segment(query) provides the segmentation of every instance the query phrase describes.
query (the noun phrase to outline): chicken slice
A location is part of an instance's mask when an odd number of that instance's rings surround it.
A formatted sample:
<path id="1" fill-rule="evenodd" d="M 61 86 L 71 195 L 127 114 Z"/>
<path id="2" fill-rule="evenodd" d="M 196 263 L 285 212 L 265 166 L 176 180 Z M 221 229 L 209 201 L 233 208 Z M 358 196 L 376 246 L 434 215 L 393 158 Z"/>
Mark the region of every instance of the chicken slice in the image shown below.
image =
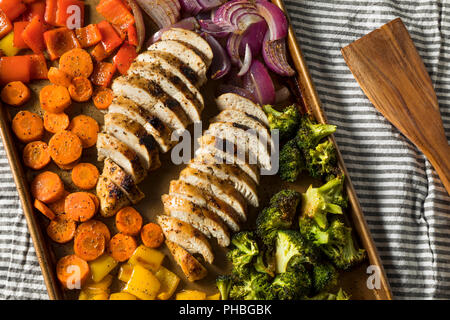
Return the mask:
<path id="1" fill-rule="evenodd" d="M 168 240 L 165 241 L 165 242 L 169 250 L 180 267 L 188 280 L 188 281 L 193 282 L 204 278 L 207 274 L 207 269 L 193 256 L 187 251 L 180 246 L 173 242 Z"/>
<path id="2" fill-rule="evenodd" d="M 234 93 L 226 93 L 221 95 L 215 100 L 219 110 L 223 110 L 230 109 L 237 110 L 243 112 L 248 116 L 258 120 L 267 127 L 269 127 L 269 123 L 266 115 L 262 108 L 257 104 L 246 98 Z"/>
<path id="3" fill-rule="evenodd" d="M 214 259 L 212 249 L 206 237 L 198 230 L 189 224 L 170 216 L 164 215 L 159 215 L 157 218 L 157 222 L 161 227 L 166 239 L 182 247 L 192 254 L 198 254 L 202 255 L 206 262 L 212 264 Z"/>
<path id="4" fill-rule="evenodd" d="M 99 199 L 100 205 L 100 214 L 105 217 L 110 217 L 117 213 L 121 209 L 129 205 L 130 201 L 122 190 L 118 186 L 114 184 L 112 180 L 105 176 L 101 175 L 99 178 L 96 188 L 96 193 Z"/>

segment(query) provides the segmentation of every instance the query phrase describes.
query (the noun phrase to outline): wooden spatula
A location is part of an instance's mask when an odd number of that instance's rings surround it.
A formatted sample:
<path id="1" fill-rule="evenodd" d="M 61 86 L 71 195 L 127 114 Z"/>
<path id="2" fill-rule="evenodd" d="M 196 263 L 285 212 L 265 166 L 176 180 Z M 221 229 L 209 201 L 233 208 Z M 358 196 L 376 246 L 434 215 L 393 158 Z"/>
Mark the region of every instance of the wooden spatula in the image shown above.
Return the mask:
<path id="1" fill-rule="evenodd" d="M 373 104 L 394 126 L 408 138 L 426 155 L 438 174 L 448 193 L 450 194 L 450 148 L 446 138 L 439 110 L 438 102 L 429 76 L 421 59 L 403 22 L 398 18 L 352 43 L 341 50 L 347 64 L 364 92 Z"/>

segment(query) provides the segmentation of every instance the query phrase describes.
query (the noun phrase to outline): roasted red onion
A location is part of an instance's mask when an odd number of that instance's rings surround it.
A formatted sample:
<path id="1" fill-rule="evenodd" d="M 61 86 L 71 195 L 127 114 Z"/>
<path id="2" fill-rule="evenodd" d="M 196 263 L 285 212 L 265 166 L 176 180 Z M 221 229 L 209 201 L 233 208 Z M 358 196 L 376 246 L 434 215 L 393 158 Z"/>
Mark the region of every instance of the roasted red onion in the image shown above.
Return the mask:
<path id="1" fill-rule="evenodd" d="M 166 9 L 159 4 L 158 0 L 136 0 L 139 5 L 144 12 L 151 18 L 160 29 L 163 28 L 167 27 L 171 25 L 171 20 L 167 12 L 165 11 Z"/>
<path id="2" fill-rule="evenodd" d="M 137 53 L 138 52 L 140 51 L 145 40 L 145 26 L 141 9 L 135 0 L 127 0 L 130 7 L 132 11 L 135 21 L 136 31 L 138 40 L 138 44 L 136 48 Z"/>
<path id="3" fill-rule="evenodd" d="M 286 54 L 286 46 L 285 39 L 273 40 L 269 40 L 270 35 L 270 31 L 268 31 L 264 39 L 262 51 L 263 58 L 265 63 L 269 69 L 278 74 L 282 76 L 291 76 L 295 74 L 294 69 L 288 64 Z"/>
<path id="4" fill-rule="evenodd" d="M 184 19 L 166 28 L 161 29 L 154 33 L 149 39 L 147 43 L 147 47 L 151 45 L 153 43 L 159 40 L 164 32 L 173 27 L 180 28 L 188 30 L 196 30 L 200 28 L 200 27 L 197 21 L 194 17 L 191 17 Z"/>
<path id="5" fill-rule="evenodd" d="M 217 38 L 223 38 L 229 35 L 232 30 L 231 28 L 227 27 L 221 27 L 213 23 L 212 20 L 208 19 L 198 19 L 198 21 L 200 25 L 201 31 L 202 31 L 211 35 Z"/>
<path id="6" fill-rule="evenodd" d="M 255 59 L 252 63 L 248 72 L 244 75 L 243 80 L 244 84 L 244 88 L 251 92 L 253 96 L 255 96 L 257 102 L 262 105 L 267 104 L 273 104 L 275 100 L 275 91 L 273 83 L 271 78 L 267 70 L 261 62 Z"/>
<path id="7" fill-rule="evenodd" d="M 210 68 L 211 72 L 211 79 L 219 79 L 223 77 L 230 71 L 231 67 L 231 63 L 227 54 L 227 53 L 220 43 L 211 35 L 207 33 L 203 33 L 202 35 L 210 46 L 213 52 L 213 58 L 212 63 Z"/>
<path id="8" fill-rule="evenodd" d="M 277 6 L 269 1 L 263 0 L 256 0 L 256 6 L 258 14 L 262 16 L 268 24 L 270 32 L 270 40 L 278 40 L 286 37 L 288 28 L 288 24 L 285 15 L 281 9 Z"/>
<path id="9" fill-rule="evenodd" d="M 252 62 L 252 52 L 248 43 L 247 42 L 245 49 L 244 62 L 243 60 L 242 66 L 240 70 L 237 75 L 240 76 L 242 76 L 247 73 L 249 69 Z"/>
<path id="10" fill-rule="evenodd" d="M 232 85 L 225 84 L 221 84 L 218 88 L 217 93 L 218 96 L 222 94 L 229 93 L 233 93 L 237 94 L 254 102 L 258 102 L 255 98 L 252 94 L 252 93 L 245 89 Z"/>
<path id="11" fill-rule="evenodd" d="M 199 4 L 203 7 L 202 11 L 208 11 L 215 8 L 221 6 L 224 2 L 225 4 L 226 0 L 198 0 Z"/>
<path id="12" fill-rule="evenodd" d="M 180 4 L 183 11 L 183 12 L 194 15 L 197 15 L 203 8 L 197 0 L 180 0 Z"/>
<path id="13" fill-rule="evenodd" d="M 232 0 L 219 7 L 215 12 L 212 19 L 214 23 L 220 26 L 226 27 L 227 26 L 233 28 L 234 33 L 241 33 L 245 31 L 247 27 L 256 22 L 263 20 L 263 18 L 257 13 L 256 6 L 251 2 L 244 0 Z"/>

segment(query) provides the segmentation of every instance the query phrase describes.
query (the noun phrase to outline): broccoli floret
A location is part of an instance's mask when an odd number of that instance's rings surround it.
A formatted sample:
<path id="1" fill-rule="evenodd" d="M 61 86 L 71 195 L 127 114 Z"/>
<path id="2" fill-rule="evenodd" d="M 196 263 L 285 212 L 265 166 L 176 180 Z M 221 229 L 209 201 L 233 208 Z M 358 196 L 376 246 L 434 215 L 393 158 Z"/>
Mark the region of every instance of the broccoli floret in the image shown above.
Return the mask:
<path id="1" fill-rule="evenodd" d="M 282 148 L 279 155 L 279 174 L 281 179 L 285 181 L 294 182 L 296 181 L 300 173 L 305 169 L 305 165 L 304 158 L 302 153 L 297 146 L 297 143 L 295 139 L 292 139 L 285 144 Z"/>
<path id="2" fill-rule="evenodd" d="M 275 273 L 275 261 L 273 253 L 271 250 L 267 250 L 263 251 L 260 251 L 260 252 L 257 257 L 255 262 L 254 265 L 256 271 L 261 273 L 265 273 L 271 276 L 272 277 L 274 277 Z"/>
<path id="3" fill-rule="evenodd" d="M 315 292 L 319 292 L 326 291 L 329 289 L 331 289 L 337 285 L 338 275 L 337 271 L 332 264 L 328 263 L 321 263 L 314 265 L 313 272 L 313 285 Z"/>
<path id="4" fill-rule="evenodd" d="M 318 294 L 317 295 L 307 299 L 310 300 L 350 300 L 350 295 L 348 295 L 342 288 L 335 294 L 327 292 L 323 292 Z"/>
<path id="5" fill-rule="evenodd" d="M 281 300 L 295 300 L 300 299 L 309 294 L 311 290 L 312 286 L 312 281 L 310 275 L 305 268 L 299 268 L 299 269 L 290 271 L 283 273 L 277 275 L 272 283 L 272 289 L 277 298 Z"/>
<path id="6" fill-rule="evenodd" d="M 306 166 L 308 172 L 312 177 L 317 178 L 321 178 L 330 175 L 334 174 L 336 171 L 336 151 L 334 145 L 329 141 L 325 141 L 314 148 L 310 149 L 305 152 Z M 280 154 L 280 164 L 281 162 L 281 152 Z M 281 163 L 280 166 L 281 169 Z"/>
<path id="7" fill-rule="evenodd" d="M 281 140 L 288 139 L 294 135 L 299 125 L 300 119 L 300 115 L 298 109 L 296 105 L 292 105 L 286 108 L 282 111 L 276 111 L 273 107 L 269 105 L 265 105 L 263 108 L 267 114 L 270 127 L 271 130 L 277 129 L 279 130 L 280 138 Z"/>
<path id="8" fill-rule="evenodd" d="M 291 228 L 301 196 L 297 191 L 286 189 L 279 192 L 272 197 L 269 204 L 269 207 L 264 208 L 258 216 L 256 222 L 257 234 L 268 247 L 272 246 L 275 239 L 278 229 L 287 229 Z"/>
<path id="9" fill-rule="evenodd" d="M 302 205 L 301 209 L 302 213 L 302 217 L 308 217 L 314 220 L 321 229 L 326 228 L 328 224 L 327 217 L 327 213 L 342 214 L 342 206 L 346 207 L 346 202 L 343 196 L 343 187 L 344 177 L 340 176 L 330 181 L 318 188 L 313 188 L 311 185 L 306 192 L 302 194 Z"/>
<path id="10" fill-rule="evenodd" d="M 216 285 L 219 291 L 221 296 L 221 300 L 228 300 L 230 289 L 231 291 L 232 284 L 233 282 L 231 276 L 227 275 L 221 275 L 217 277 L 216 281 Z"/>
<path id="11" fill-rule="evenodd" d="M 304 115 L 301 119 L 300 124 L 300 128 L 298 132 L 296 137 L 297 143 L 299 148 L 305 152 L 316 147 L 322 139 L 336 131 L 336 126 L 332 125 L 324 124 L 320 124 L 316 122 L 309 117 L 309 115 Z"/>
<path id="12" fill-rule="evenodd" d="M 232 238 L 231 242 L 236 248 L 230 250 L 227 254 L 228 259 L 232 262 L 232 273 L 239 277 L 242 277 L 249 273 L 250 265 L 254 256 L 258 255 L 259 252 L 257 243 L 254 237 L 254 232 L 244 231 L 236 234 Z"/>
<path id="13" fill-rule="evenodd" d="M 256 272 L 251 272 L 248 276 L 240 280 L 240 282 L 232 286 L 229 296 L 231 299 L 240 300 L 271 300 L 275 298 L 272 292 L 271 287 L 270 277 L 269 275 Z"/>
<path id="14" fill-rule="evenodd" d="M 316 259 L 314 250 L 302 237 L 298 231 L 290 230 L 281 230 L 277 232 L 277 236 L 275 244 L 276 273 L 282 273 L 299 267 L 305 263 L 313 263 Z"/>
<path id="15" fill-rule="evenodd" d="M 304 238 L 316 245 L 324 244 L 328 243 L 329 235 L 327 231 L 320 228 L 314 220 L 306 216 L 304 216 L 299 218 L 299 222 L 300 232 Z"/>

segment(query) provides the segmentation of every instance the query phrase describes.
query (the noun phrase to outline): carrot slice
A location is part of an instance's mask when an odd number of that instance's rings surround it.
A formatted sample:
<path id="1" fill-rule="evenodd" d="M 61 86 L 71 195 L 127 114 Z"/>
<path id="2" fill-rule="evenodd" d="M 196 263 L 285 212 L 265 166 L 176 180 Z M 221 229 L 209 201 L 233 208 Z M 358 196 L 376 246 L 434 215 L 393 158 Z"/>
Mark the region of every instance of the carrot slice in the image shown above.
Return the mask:
<path id="1" fill-rule="evenodd" d="M 87 51 L 83 49 L 79 48 L 75 48 L 63 54 L 60 59 L 59 63 L 60 69 L 72 77 L 77 77 L 82 76 L 88 78 L 92 73 L 93 69 L 93 65 L 91 57 Z"/>
<path id="2" fill-rule="evenodd" d="M 98 197 L 94 194 L 90 193 L 88 193 L 90 197 L 91 197 L 94 202 L 95 206 L 95 213 L 97 213 L 100 205 L 100 201 Z"/>
<path id="3" fill-rule="evenodd" d="M 54 220 L 56 217 L 55 213 L 41 201 L 37 199 L 35 199 L 34 203 L 34 207 L 40 212 L 44 215 L 51 220 Z"/>
<path id="4" fill-rule="evenodd" d="M 49 142 L 50 154 L 51 158 L 57 163 L 63 165 L 67 165 L 76 161 L 81 157 L 82 151 L 82 143 L 78 136 L 70 131 L 64 130 L 60 131 L 53 135 Z"/>
<path id="5" fill-rule="evenodd" d="M 152 223 L 148 223 L 142 227 L 141 234 L 141 239 L 144 245 L 151 248 L 158 248 L 164 241 L 164 235 L 162 229 L 158 224 Z"/>
<path id="6" fill-rule="evenodd" d="M 65 212 L 68 218 L 78 222 L 84 222 L 88 220 L 94 216 L 96 208 L 95 205 L 94 200 L 90 197 L 88 193 L 84 192 L 76 192 L 68 195 L 65 200 Z"/>
<path id="7" fill-rule="evenodd" d="M 113 92 L 110 88 L 106 88 L 100 87 L 96 92 L 93 97 L 93 101 L 96 108 L 100 110 L 104 110 L 108 108 L 111 104 L 113 100 L 114 96 Z"/>
<path id="8" fill-rule="evenodd" d="M 57 215 L 60 215 L 65 213 L 64 204 L 65 206 L 65 198 L 71 193 L 65 190 L 62 198 L 48 205 L 51 210 Z"/>
<path id="9" fill-rule="evenodd" d="M 87 261 L 91 261 L 94 260 L 104 253 L 106 244 L 105 236 L 94 231 L 83 231 L 85 232 L 77 233 L 74 242 L 74 251 L 76 255 Z"/>
<path id="10" fill-rule="evenodd" d="M 77 160 L 71 163 L 67 164 L 63 164 L 57 163 L 55 161 L 55 163 L 60 169 L 65 170 L 71 170 L 78 164 L 80 159 L 77 159 Z"/>
<path id="11" fill-rule="evenodd" d="M 71 84 L 72 79 L 69 75 L 55 67 L 51 67 L 48 72 L 48 78 L 50 82 L 56 85 L 64 86 L 64 87 L 68 88 Z"/>
<path id="12" fill-rule="evenodd" d="M 66 108 L 70 106 L 71 102 L 71 98 L 69 92 L 65 86 L 55 85 L 51 84 L 53 85 L 48 85 L 43 87 L 40 92 L 39 96 L 40 102 L 42 109 L 48 112 L 55 113 L 59 113 L 63 112 Z"/>
<path id="13" fill-rule="evenodd" d="M 96 166 L 90 163 L 78 163 L 73 169 L 71 175 L 72 180 L 75 185 L 79 188 L 85 190 L 93 189 L 96 185 L 99 177 L 99 172 Z"/>
<path id="14" fill-rule="evenodd" d="M 76 231 L 76 235 L 74 236 L 77 236 L 77 234 L 85 232 L 89 232 L 89 231 L 97 233 L 104 236 L 106 243 L 110 243 L 109 242 L 111 238 L 110 232 L 108 228 L 103 222 L 96 220 L 89 220 L 89 221 L 81 223 L 78 227 Z"/>
<path id="15" fill-rule="evenodd" d="M 45 203 L 51 203 L 56 201 L 60 199 L 64 196 L 64 185 L 60 177 L 55 173 L 48 171 L 46 171 L 41 173 L 35 177 L 31 184 L 31 190 L 33 197 Z"/>
<path id="16" fill-rule="evenodd" d="M 56 268 L 57 278 L 65 288 L 69 288 L 77 287 L 79 288 L 85 283 L 89 276 L 90 272 L 89 266 L 87 262 L 79 257 L 75 255 L 69 255 L 60 259 L 57 264 Z M 80 279 L 75 279 L 77 275 Z"/>
<path id="17" fill-rule="evenodd" d="M 72 119 L 69 126 L 69 130 L 73 133 L 77 135 L 80 139 L 84 148 L 88 148 L 94 146 L 96 143 L 99 130 L 99 126 L 96 120 L 91 117 L 84 115 L 78 115 Z"/>
<path id="18" fill-rule="evenodd" d="M 28 143 L 25 147 L 23 151 L 23 161 L 26 166 L 34 170 L 39 170 L 45 167 L 51 160 L 49 152 L 47 143 L 40 141 L 35 141 Z"/>
<path id="19" fill-rule="evenodd" d="M 83 102 L 88 101 L 91 97 L 93 93 L 93 89 L 91 81 L 88 78 L 80 76 L 81 77 L 76 77 L 72 79 L 71 84 L 68 88 L 70 95 L 72 99 L 78 102 Z"/>
<path id="20" fill-rule="evenodd" d="M 70 122 L 69 117 L 66 113 L 55 113 L 45 112 L 43 117 L 44 121 L 44 127 L 47 131 L 52 133 L 56 133 L 60 131 L 65 130 L 68 128 Z"/>
<path id="21" fill-rule="evenodd" d="M 30 89 L 21 81 L 14 81 L 9 83 L 2 89 L 1 94 L 1 98 L 4 103 L 14 106 L 20 106 L 26 103 L 30 99 L 31 95 Z"/>
<path id="22" fill-rule="evenodd" d="M 127 235 L 137 235 L 141 229 L 142 225 L 142 216 L 132 207 L 123 207 L 117 214 L 115 220 L 116 226 L 119 231 L 120 232 Z"/>
<path id="23" fill-rule="evenodd" d="M 47 228 L 47 233 L 50 238 L 54 241 L 58 243 L 66 243 L 70 241 L 74 238 L 76 230 L 76 225 L 75 221 L 71 220 L 64 214 L 58 215 L 55 219 L 51 221 Z"/>
<path id="24" fill-rule="evenodd" d="M 44 133 L 44 128 L 42 119 L 36 114 L 25 110 L 26 111 L 21 111 L 16 114 L 12 121 L 12 129 L 15 134 L 19 140 L 25 143 L 35 141 L 41 139 Z"/>
<path id="25" fill-rule="evenodd" d="M 137 244 L 135 239 L 131 236 L 120 233 L 118 233 L 112 237 L 109 243 L 109 250 L 112 257 L 117 261 L 122 262 L 128 260 L 132 255 L 137 248 Z"/>

